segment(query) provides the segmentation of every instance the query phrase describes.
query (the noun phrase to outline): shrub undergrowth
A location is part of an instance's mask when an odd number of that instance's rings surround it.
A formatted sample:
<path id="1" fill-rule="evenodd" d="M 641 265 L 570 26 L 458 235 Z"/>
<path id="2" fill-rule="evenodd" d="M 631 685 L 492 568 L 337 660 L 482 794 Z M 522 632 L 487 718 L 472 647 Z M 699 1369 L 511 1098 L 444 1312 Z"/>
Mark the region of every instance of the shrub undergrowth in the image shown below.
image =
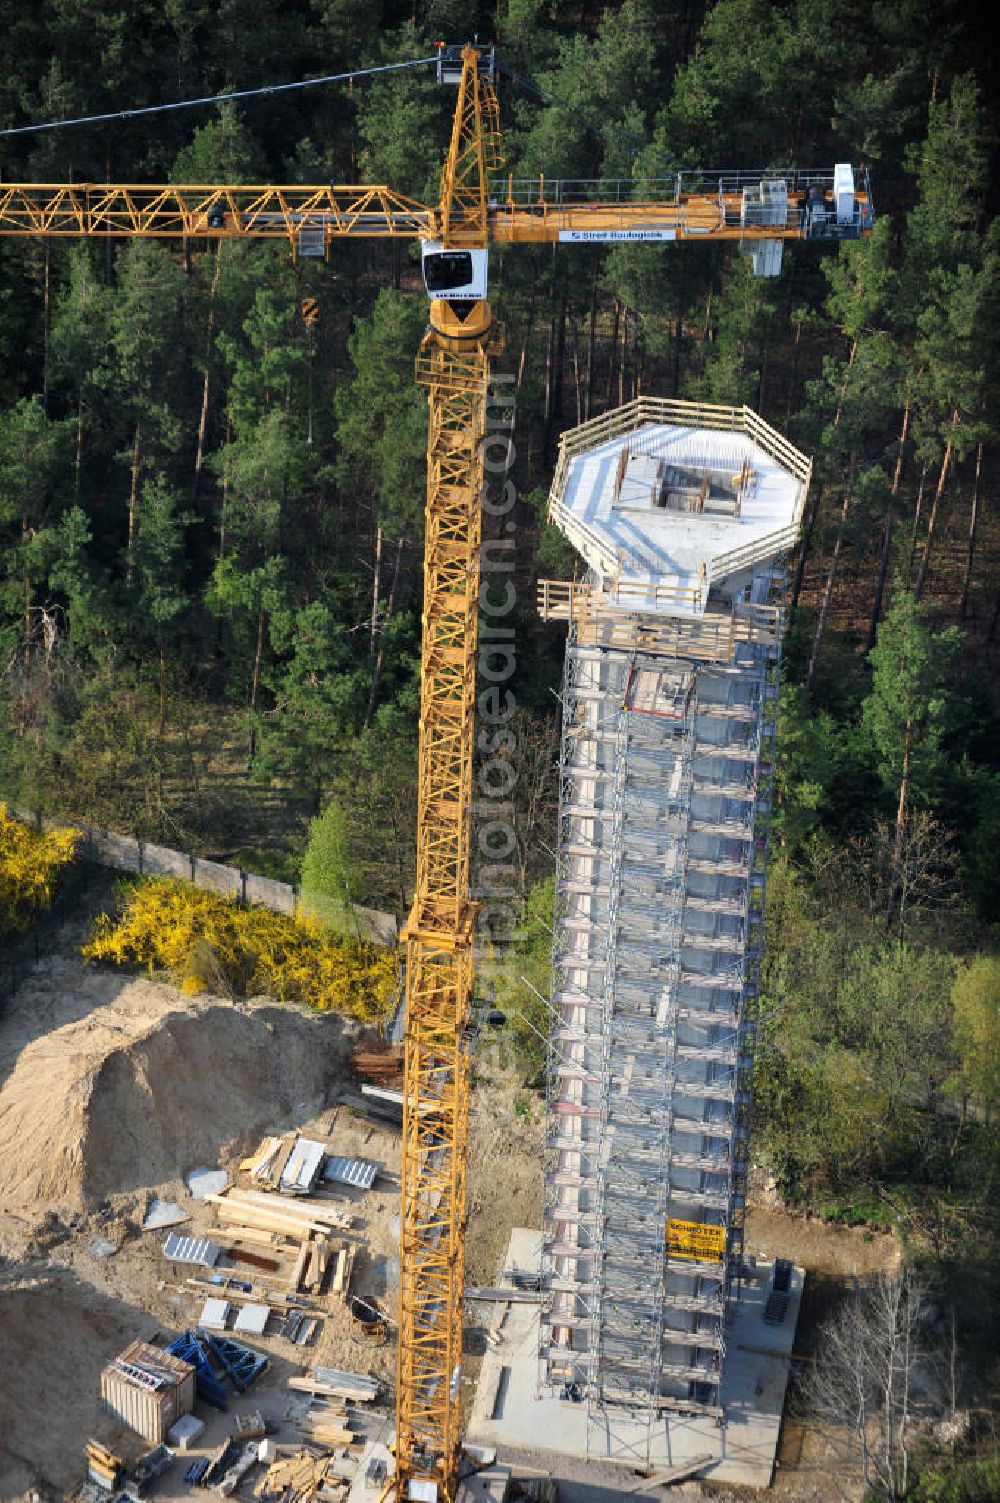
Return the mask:
<path id="1" fill-rule="evenodd" d="M 0 802 L 0 937 L 25 932 L 38 915 L 51 904 L 60 876 L 74 859 L 79 837 L 78 832 L 66 827 L 38 833 L 10 816 L 4 803 Z"/>
<path id="2" fill-rule="evenodd" d="M 300 1002 L 317 1011 L 340 1013 L 374 1023 L 387 1018 L 396 994 L 398 964 L 396 952 L 369 942 L 336 938 L 310 917 L 289 917 L 261 907 L 248 907 L 223 895 L 202 891 L 178 879 L 145 880 L 124 893 L 119 916 L 100 915 L 82 955 L 89 960 L 166 969 L 185 993 L 192 996 L 209 990 L 241 996 L 265 993 L 278 1000 Z"/>

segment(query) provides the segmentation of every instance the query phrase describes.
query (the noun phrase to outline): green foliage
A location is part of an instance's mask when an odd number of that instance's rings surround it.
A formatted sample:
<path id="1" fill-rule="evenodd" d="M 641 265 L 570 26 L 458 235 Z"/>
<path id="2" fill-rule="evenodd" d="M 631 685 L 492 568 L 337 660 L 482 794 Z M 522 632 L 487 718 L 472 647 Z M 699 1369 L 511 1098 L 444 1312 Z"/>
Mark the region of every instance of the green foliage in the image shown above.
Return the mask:
<path id="1" fill-rule="evenodd" d="M 421 534 L 425 483 L 421 471 L 426 444 L 426 399 L 413 380 L 413 358 L 425 320 L 422 308 L 389 288 L 380 290 L 370 317 L 356 320 L 348 345 L 353 363 L 353 378 L 338 389 L 335 399 L 341 459 L 338 466 L 342 484 L 362 483 L 379 522 L 391 538 L 417 537 Z"/>
<path id="2" fill-rule="evenodd" d="M 944 1454 L 922 1468 L 912 1488 L 906 1495 L 914 1503 L 993 1503 L 1000 1494 L 1000 1452 L 994 1447 L 975 1457 L 958 1459 Z"/>
<path id="3" fill-rule="evenodd" d="M 934 634 L 927 625 L 925 614 L 912 592 L 897 590 L 890 610 L 879 629 L 877 643 L 870 656 L 873 670 L 872 690 L 863 707 L 863 721 L 876 748 L 879 774 L 888 793 L 896 798 L 905 779 L 909 781 L 908 798 L 925 803 L 932 802 L 940 776 L 943 744 L 947 731 L 949 701 L 947 689 L 949 669 L 960 646 L 961 635 L 956 627 Z"/>
<path id="4" fill-rule="evenodd" d="M 310 911 L 327 920 L 335 914 L 342 924 L 346 909 L 360 897 L 357 870 L 350 850 L 349 821 L 346 810 L 333 799 L 310 824 L 306 849 L 302 859 L 300 878 L 303 899 Z"/>
<path id="5" fill-rule="evenodd" d="M 933 1116 L 948 1091 L 957 1060 L 953 1038 L 957 1018 L 952 994 L 955 960 L 947 951 L 891 939 L 872 922 L 859 867 L 827 857 L 826 870 L 815 865 L 812 880 L 782 859 L 773 866 L 768 890 L 768 946 L 764 972 L 762 1048 L 755 1076 L 760 1150 L 787 1191 L 808 1199 L 900 1173 L 918 1174 Z"/>
<path id="6" fill-rule="evenodd" d="M 550 877 L 535 884 L 525 898 L 515 941 L 511 949 L 498 957 L 499 963 L 493 971 L 491 1006 L 497 1007 L 506 1014 L 505 1033 L 510 1039 L 526 1081 L 537 1086 L 544 1077 L 549 1020 L 548 1000 L 551 990 L 551 952 L 555 897 L 554 879 Z"/>
<path id="7" fill-rule="evenodd" d="M 955 1044 L 959 1057 L 959 1072 L 962 1088 L 992 1117 L 1000 1103 L 1000 957 L 979 955 L 960 967 L 955 978 L 952 992 Z"/>
<path id="8" fill-rule="evenodd" d="M 730 262 L 724 273 L 722 290 L 714 305 L 714 337 L 705 348 L 701 373 L 687 380 L 685 395 L 697 399 L 728 405 L 755 404 L 758 394 L 763 337 L 766 321 L 774 310 L 774 300 L 766 279 L 755 277 L 748 257 L 738 256 Z"/>

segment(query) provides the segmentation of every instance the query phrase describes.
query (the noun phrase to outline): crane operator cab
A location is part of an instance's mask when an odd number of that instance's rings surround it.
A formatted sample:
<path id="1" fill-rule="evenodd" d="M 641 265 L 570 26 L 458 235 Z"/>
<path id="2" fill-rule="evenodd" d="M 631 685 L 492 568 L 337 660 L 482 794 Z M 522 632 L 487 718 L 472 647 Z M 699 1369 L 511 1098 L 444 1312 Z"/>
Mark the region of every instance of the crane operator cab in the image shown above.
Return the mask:
<path id="1" fill-rule="evenodd" d="M 422 246 L 422 268 L 425 287 L 430 299 L 430 323 L 435 332 L 446 339 L 453 348 L 465 348 L 485 335 L 492 323 L 492 314 L 487 298 L 488 276 L 488 251 L 484 247 L 446 248 L 438 241 L 423 241 Z"/>
<path id="2" fill-rule="evenodd" d="M 422 269 L 425 288 L 431 299 L 444 298 L 448 300 L 481 300 L 487 297 L 488 265 L 488 252 L 486 248 L 445 249 L 438 241 L 423 241 L 422 246 Z"/>

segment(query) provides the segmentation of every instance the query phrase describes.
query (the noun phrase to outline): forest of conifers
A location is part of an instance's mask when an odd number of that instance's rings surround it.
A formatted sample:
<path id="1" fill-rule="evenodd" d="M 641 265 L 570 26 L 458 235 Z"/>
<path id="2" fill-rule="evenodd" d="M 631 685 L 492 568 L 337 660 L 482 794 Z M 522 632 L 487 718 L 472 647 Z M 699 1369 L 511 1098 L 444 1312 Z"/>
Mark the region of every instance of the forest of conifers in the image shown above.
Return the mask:
<path id="1" fill-rule="evenodd" d="M 661 177 L 675 167 L 869 166 L 878 221 L 872 239 L 841 246 L 787 245 L 781 279 L 758 280 L 736 246 L 515 247 L 492 255 L 492 295 L 508 339 L 498 365 L 516 390 L 519 879 L 527 911 L 521 965 L 545 976 L 562 635 L 533 616 L 534 580 L 576 567 L 543 515 L 559 432 L 640 392 L 752 405 L 816 460 L 801 552 L 792 562 L 758 1116 L 758 1155 L 787 1195 L 906 1226 L 959 1287 L 990 1280 L 1000 1180 L 994 1119 L 1000 1100 L 1000 961 L 994 924 L 1000 888 L 1000 703 L 994 671 L 1000 639 L 996 360 L 1000 330 L 995 51 L 961 5 L 847 0 L 624 0 L 620 5 L 504 0 L 493 6 L 367 0 L 39 1 L 32 8 L 2 0 L 0 127 L 129 108 L 428 55 L 434 41 L 492 37 L 511 68 L 540 82 L 549 102 L 500 81 L 508 170 L 520 177 Z M 426 315 L 415 246 L 338 244 L 330 261 L 292 260 L 285 245 L 3 240 L 0 253 L 0 796 L 295 878 L 312 816 L 326 810 L 340 894 L 405 913 L 412 875 L 426 403 L 412 370 Z M 454 98 L 429 68 L 268 98 L 0 140 L 6 181 L 379 182 L 434 203 Z"/>

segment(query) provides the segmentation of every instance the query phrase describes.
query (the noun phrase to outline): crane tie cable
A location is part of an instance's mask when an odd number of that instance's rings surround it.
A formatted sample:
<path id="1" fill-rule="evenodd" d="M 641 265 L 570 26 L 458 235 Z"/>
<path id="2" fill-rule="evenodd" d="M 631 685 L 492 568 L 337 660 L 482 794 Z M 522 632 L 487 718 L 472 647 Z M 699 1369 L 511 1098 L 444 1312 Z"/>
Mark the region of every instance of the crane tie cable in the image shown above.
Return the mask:
<path id="1" fill-rule="evenodd" d="M 82 116 L 23 126 L 0 129 L 0 138 L 9 137 L 75 126 L 133 119 L 138 117 L 263 96 L 269 96 L 308 88 L 437 63 L 437 55 L 429 57 L 382 65 L 282 84 L 266 86 L 156 105 Z"/>

